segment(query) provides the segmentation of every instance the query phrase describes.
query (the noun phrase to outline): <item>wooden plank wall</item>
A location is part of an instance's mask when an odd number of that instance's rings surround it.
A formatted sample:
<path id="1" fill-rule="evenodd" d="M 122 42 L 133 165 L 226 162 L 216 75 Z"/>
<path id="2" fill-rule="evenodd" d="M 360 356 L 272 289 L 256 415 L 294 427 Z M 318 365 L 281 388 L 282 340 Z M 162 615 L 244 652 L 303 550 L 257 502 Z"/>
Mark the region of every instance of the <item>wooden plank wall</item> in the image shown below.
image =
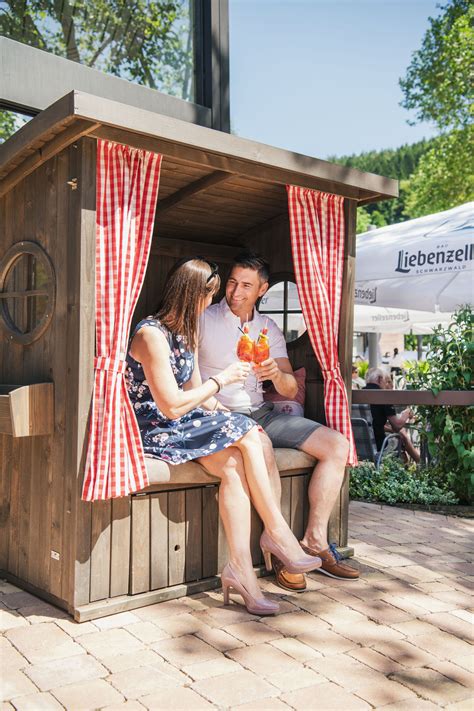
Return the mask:
<path id="1" fill-rule="evenodd" d="M 0 201 L 0 236 L 2 253 L 12 245 L 23 240 L 34 241 L 44 248 L 54 265 L 56 277 L 56 303 L 53 317 L 47 331 L 32 344 L 24 346 L 13 343 L 4 332 L 0 332 L 0 383 L 25 384 L 54 381 L 55 407 L 55 435 L 17 438 L 2 435 L 0 442 L 1 480 L 0 567 L 24 581 L 64 601 L 64 583 L 70 551 L 66 544 L 71 532 L 64 500 L 64 488 L 67 477 L 66 466 L 66 448 L 69 393 L 74 379 L 68 371 L 68 355 L 66 334 L 71 306 L 71 274 L 69 257 L 74 241 L 70 221 L 76 196 L 67 185 L 77 156 L 77 148 L 71 146 L 29 175 Z"/>
<path id="2" fill-rule="evenodd" d="M 131 497 L 131 512 L 132 528 L 130 594 L 134 594 L 202 579 L 217 574 L 218 523 L 217 484 L 209 486 L 167 491 L 151 494 L 135 495 Z"/>
<path id="3" fill-rule="evenodd" d="M 218 485 L 210 485 L 203 487 L 165 491 L 158 493 L 131 496 L 132 537 L 131 550 L 131 574 L 130 595 L 195 581 L 214 576 L 220 572 L 228 559 L 228 551 L 218 514 Z M 284 492 L 284 514 L 295 535 L 301 538 L 306 521 L 307 509 L 304 504 L 307 497 L 309 474 L 283 477 L 282 484 Z M 254 566 L 264 564 L 259 544 L 262 527 L 260 519 L 252 508 L 252 524 L 251 547 Z"/>

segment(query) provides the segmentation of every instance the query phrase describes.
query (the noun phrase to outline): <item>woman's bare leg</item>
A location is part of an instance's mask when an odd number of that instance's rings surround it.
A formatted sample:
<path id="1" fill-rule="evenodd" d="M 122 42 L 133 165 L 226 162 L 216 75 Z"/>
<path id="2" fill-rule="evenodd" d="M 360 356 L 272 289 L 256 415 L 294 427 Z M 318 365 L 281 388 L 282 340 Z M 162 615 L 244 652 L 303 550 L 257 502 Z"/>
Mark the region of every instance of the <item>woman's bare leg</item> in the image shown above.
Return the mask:
<path id="1" fill-rule="evenodd" d="M 252 501 L 268 532 L 275 542 L 281 546 L 290 560 L 297 560 L 305 557 L 297 540 L 282 515 L 271 485 L 258 430 L 255 426 L 233 445 L 242 452 L 246 480 L 249 488 Z"/>
<path id="2" fill-rule="evenodd" d="M 239 578 L 249 592 L 257 599 L 262 596 L 253 567 L 250 549 L 251 511 L 249 492 L 245 476 L 243 458 L 239 450 L 234 447 L 229 447 L 223 451 L 198 459 L 205 469 L 221 480 L 218 499 L 219 503 L 219 512 L 223 523 L 229 549 L 230 561 Z"/>

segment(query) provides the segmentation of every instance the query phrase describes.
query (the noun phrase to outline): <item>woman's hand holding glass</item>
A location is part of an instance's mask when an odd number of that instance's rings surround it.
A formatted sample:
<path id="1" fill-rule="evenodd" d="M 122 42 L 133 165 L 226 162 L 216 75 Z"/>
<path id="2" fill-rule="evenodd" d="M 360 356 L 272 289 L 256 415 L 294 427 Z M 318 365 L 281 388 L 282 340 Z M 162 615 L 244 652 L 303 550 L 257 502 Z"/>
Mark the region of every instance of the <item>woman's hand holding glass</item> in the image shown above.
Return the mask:
<path id="1" fill-rule="evenodd" d="M 244 324 L 243 329 L 239 329 L 242 334 L 237 343 L 236 354 L 240 361 L 248 365 L 250 374 L 250 365 L 253 361 L 254 355 L 254 341 L 250 337 L 248 324 Z M 245 390 L 245 380 L 242 383 L 242 389 Z"/>
<path id="2" fill-rule="evenodd" d="M 222 387 L 235 383 L 244 383 L 250 373 L 251 369 L 250 363 L 242 361 L 236 361 L 223 370 L 217 376 L 218 380 L 222 383 Z"/>

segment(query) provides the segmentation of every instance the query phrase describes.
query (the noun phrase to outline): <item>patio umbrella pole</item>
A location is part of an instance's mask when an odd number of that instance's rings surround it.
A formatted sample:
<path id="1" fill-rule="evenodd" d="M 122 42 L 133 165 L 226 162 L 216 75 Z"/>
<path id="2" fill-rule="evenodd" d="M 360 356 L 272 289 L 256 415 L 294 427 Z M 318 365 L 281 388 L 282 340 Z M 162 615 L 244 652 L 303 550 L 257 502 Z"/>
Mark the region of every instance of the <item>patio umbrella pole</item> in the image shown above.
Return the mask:
<path id="1" fill-rule="evenodd" d="M 369 333 L 368 336 L 369 361 L 369 368 L 378 367 L 378 349 L 379 333 Z"/>

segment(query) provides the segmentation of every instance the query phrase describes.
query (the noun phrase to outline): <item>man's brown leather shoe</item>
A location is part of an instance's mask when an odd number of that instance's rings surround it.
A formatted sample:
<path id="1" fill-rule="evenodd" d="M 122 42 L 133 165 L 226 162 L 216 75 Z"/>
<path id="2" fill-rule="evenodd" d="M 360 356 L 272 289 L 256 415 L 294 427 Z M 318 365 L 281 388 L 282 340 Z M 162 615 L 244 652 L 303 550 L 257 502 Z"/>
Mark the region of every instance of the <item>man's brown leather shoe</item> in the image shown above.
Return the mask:
<path id="1" fill-rule="evenodd" d="M 334 544 L 330 544 L 329 548 L 318 552 L 306 546 L 300 542 L 301 547 L 307 554 L 320 557 L 323 565 L 314 572 L 320 572 L 334 578 L 345 580 L 354 580 L 359 578 L 359 571 L 342 562 L 342 558 L 338 552 Z"/>
<path id="2" fill-rule="evenodd" d="M 296 574 L 290 573 L 285 569 L 283 563 L 275 556 L 271 555 L 273 569 L 275 573 L 275 581 L 278 586 L 289 591 L 296 592 L 303 592 L 306 588 L 306 580 L 304 575 L 299 573 Z"/>

